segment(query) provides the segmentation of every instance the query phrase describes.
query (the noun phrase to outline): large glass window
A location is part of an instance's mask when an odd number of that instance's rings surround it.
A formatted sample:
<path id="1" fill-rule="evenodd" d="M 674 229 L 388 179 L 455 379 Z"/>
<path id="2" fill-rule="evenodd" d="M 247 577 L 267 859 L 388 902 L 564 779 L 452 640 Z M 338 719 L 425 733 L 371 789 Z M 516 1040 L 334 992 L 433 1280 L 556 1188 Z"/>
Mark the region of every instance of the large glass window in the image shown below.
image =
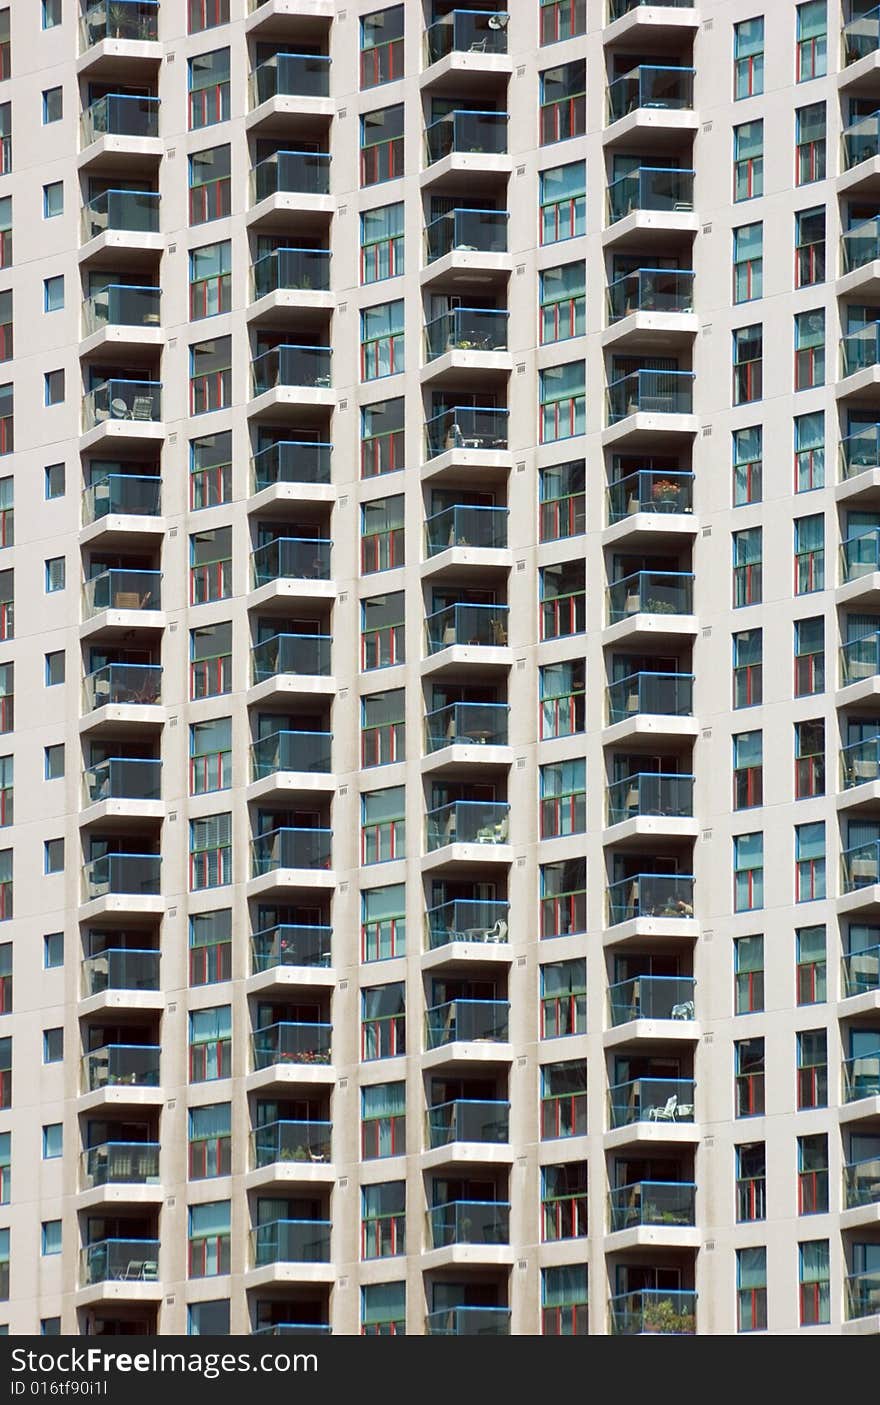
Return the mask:
<path id="1" fill-rule="evenodd" d="M 546 245 L 582 235 L 586 232 L 586 188 L 585 163 L 581 161 L 541 171 L 539 176 L 540 190 L 540 222 L 541 244 Z"/>
<path id="2" fill-rule="evenodd" d="M 763 93 L 764 89 L 764 16 L 757 16 L 734 24 L 734 99 L 738 100 Z"/>

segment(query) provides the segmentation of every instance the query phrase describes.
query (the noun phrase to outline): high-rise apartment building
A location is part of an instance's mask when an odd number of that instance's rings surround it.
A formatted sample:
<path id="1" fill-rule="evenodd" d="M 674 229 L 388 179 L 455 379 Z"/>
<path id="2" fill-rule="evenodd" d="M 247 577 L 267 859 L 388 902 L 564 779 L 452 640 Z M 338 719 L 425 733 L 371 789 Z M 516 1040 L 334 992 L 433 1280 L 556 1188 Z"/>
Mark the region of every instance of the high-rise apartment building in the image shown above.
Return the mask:
<path id="1" fill-rule="evenodd" d="M 15 1333 L 567 1334 L 880 1331 L 880 12 L 867 0 L 507 0 L 404 0 L 5 0 L 0 27 L 0 1320 Z"/>

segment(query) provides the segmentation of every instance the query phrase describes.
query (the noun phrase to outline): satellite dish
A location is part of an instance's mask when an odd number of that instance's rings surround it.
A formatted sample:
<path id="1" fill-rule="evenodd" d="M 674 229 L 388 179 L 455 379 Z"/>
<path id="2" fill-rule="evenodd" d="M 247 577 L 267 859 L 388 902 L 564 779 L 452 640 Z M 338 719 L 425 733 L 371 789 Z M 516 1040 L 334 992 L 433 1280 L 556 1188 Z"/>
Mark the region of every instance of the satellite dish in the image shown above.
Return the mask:
<path id="1" fill-rule="evenodd" d="M 508 13 L 499 13 L 491 16 L 488 20 L 488 28 L 495 30 L 503 30 L 507 28 L 510 17 Z"/>

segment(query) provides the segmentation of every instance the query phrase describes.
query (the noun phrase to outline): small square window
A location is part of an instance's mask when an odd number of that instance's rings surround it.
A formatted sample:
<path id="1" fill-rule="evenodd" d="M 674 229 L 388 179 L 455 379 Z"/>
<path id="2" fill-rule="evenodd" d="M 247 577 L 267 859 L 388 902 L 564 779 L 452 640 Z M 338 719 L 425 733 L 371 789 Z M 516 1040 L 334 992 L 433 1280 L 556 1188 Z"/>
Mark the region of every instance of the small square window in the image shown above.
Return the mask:
<path id="1" fill-rule="evenodd" d="M 53 312 L 64 308 L 64 275 L 57 275 L 44 280 L 44 311 Z"/>
<path id="2" fill-rule="evenodd" d="M 55 838 L 44 842 L 44 870 L 46 874 L 61 873 L 64 868 L 64 838 Z"/>
<path id="3" fill-rule="evenodd" d="M 65 397 L 65 373 L 63 369 L 57 369 L 44 374 L 44 401 L 47 407 L 62 403 Z"/>
<path id="4" fill-rule="evenodd" d="M 66 580 L 66 562 L 64 556 L 45 560 L 45 588 L 47 593 L 52 593 L 64 589 Z"/>
<path id="5" fill-rule="evenodd" d="M 45 670 L 46 686 L 54 686 L 65 682 L 65 654 L 62 650 L 50 652 L 45 655 Z"/>
<path id="6" fill-rule="evenodd" d="M 42 27 L 44 30 L 60 25 L 62 18 L 62 0 L 42 0 Z"/>
<path id="7" fill-rule="evenodd" d="M 50 780 L 61 778 L 65 775 L 65 749 L 64 744 L 56 744 L 45 747 L 44 751 L 45 759 L 45 779 Z"/>
<path id="8" fill-rule="evenodd" d="M 59 181 L 43 185 L 43 208 L 44 218 L 51 218 L 62 214 L 64 209 L 64 191 L 63 182 Z"/>
<path id="9" fill-rule="evenodd" d="M 65 496 L 66 480 L 65 463 L 47 465 L 44 471 L 45 481 L 45 498 L 49 500 Z"/>
<path id="10" fill-rule="evenodd" d="M 42 118 L 44 125 L 61 120 L 63 113 L 63 89 L 59 86 L 42 91 Z"/>
<path id="11" fill-rule="evenodd" d="M 55 969 L 63 966 L 64 960 L 64 932 L 55 932 L 44 935 L 43 942 L 44 957 L 43 962 L 45 969 Z"/>
<path id="12" fill-rule="evenodd" d="M 51 1317 L 49 1318 L 41 1319 L 40 1328 L 40 1336 L 57 1336 L 61 1335 L 61 1317 Z"/>
<path id="13" fill-rule="evenodd" d="M 41 1251 L 43 1255 L 53 1255 L 61 1253 L 62 1239 L 62 1220 L 50 1220 L 42 1223 L 41 1232 Z"/>
<path id="14" fill-rule="evenodd" d="M 43 1063 L 48 1064 L 63 1061 L 63 1054 L 64 1034 L 63 1027 L 58 1027 L 43 1030 Z"/>
<path id="15" fill-rule="evenodd" d="M 42 1130 L 42 1151 L 43 1159 L 54 1159 L 62 1156 L 63 1150 L 63 1124 L 58 1122 L 53 1124 L 44 1124 Z"/>

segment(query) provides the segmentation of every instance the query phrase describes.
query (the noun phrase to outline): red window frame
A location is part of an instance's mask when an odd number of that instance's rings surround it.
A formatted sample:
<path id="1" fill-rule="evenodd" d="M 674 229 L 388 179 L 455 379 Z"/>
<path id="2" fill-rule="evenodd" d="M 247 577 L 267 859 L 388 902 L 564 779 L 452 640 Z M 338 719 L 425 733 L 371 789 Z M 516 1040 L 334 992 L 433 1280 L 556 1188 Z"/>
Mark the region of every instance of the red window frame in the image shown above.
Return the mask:
<path id="1" fill-rule="evenodd" d="M 585 198 L 583 192 L 579 195 L 567 197 L 557 201 L 551 201 L 541 205 L 539 213 L 539 245 L 544 246 L 576 237 L 577 213 L 577 202 Z M 545 237 L 545 225 L 546 211 L 554 210 L 554 234 L 552 238 Z M 561 233 L 562 225 L 567 225 L 567 232 Z M 567 206 L 567 212 L 563 220 L 562 212 Z"/>
<path id="2" fill-rule="evenodd" d="M 360 90 L 363 91 L 396 80 L 404 75 L 404 39 L 400 37 L 360 51 Z M 387 58 L 388 73 L 383 72 L 385 58 Z"/>
<path id="3" fill-rule="evenodd" d="M 406 1019 L 405 1012 L 361 1020 L 361 1061 L 371 1061 L 397 1057 L 406 1053 Z M 379 1053 L 368 1053 L 367 1049 L 373 1042 Z"/>
<path id="4" fill-rule="evenodd" d="M 228 885 L 231 881 L 231 846 L 223 845 L 190 853 L 190 891 L 201 891 L 208 888 Z M 217 883 L 210 883 L 212 861 L 216 862 Z M 197 879 L 205 880 L 197 883 Z"/>
<path id="5" fill-rule="evenodd" d="M 196 1277 L 216 1276 L 228 1273 L 230 1262 L 230 1237 L 229 1232 L 188 1239 L 188 1277 Z M 217 1268 L 208 1268 L 209 1259 L 208 1246 L 212 1244 Z"/>
<path id="6" fill-rule="evenodd" d="M 362 1219 L 361 1230 L 361 1259 L 367 1261 L 404 1254 L 405 1250 L 405 1233 L 406 1217 L 404 1213 L 378 1216 L 368 1219 Z"/>
<path id="7" fill-rule="evenodd" d="M 587 1032 L 578 1028 L 578 1000 L 583 998 L 584 992 L 566 995 L 541 997 L 541 1038 L 557 1038 Z"/>
<path id="8" fill-rule="evenodd" d="M 362 631 L 361 638 L 361 671 L 371 671 L 378 668 L 405 662 L 404 626 L 402 622 L 398 624 L 382 626 L 377 629 Z M 386 633 L 389 637 L 387 648 L 388 657 L 383 657 L 382 641 L 380 637 Z M 367 657 L 371 640 L 377 661 L 368 664 Z"/>
<path id="9" fill-rule="evenodd" d="M 190 415 L 196 415 L 227 408 L 231 401 L 231 366 L 202 375 L 190 376 Z"/>
<path id="10" fill-rule="evenodd" d="M 583 1303 L 548 1307 L 542 1307 L 542 1335 L 588 1335 L 588 1305 Z"/>
<path id="11" fill-rule="evenodd" d="M 189 1083 L 195 1083 L 227 1078 L 231 1076 L 231 1054 L 232 1042 L 230 1037 L 225 1037 L 189 1045 Z"/>
<path id="12" fill-rule="evenodd" d="M 587 1192 L 578 1192 L 567 1196 L 542 1201 L 542 1225 L 541 1232 L 542 1242 L 551 1242 L 587 1236 L 588 1216 Z"/>
<path id="13" fill-rule="evenodd" d="M 380 959 L 389 959 L 405 953 L 405 917 L 382 918 L 372 923 L 361 923 L 361 961 L 372 962 Z M 380 947 L 379 930 L 382 926 L 390 928 L 390 956 L 385 958 L 379 956 Z M 372 927 L 376 929 L 374 933 L 369 932 Z M 398 925 L 400 929 L 400 936 L 398 940 Z M 371 955 L 371 945 L 375 953 Z"/>
<path id="14" fill-rule="evenodd" d="M 540 714 L 541 740 L 556 738 L 562 736 L 577 735 L 585 730 L 585 692 L 577 692 L 539 700 Z M 576 725 L 564 731 L 559 730 L 560 709 L 570 712 L 574 722 L 577 723 L 578 699 L 581 707 L 580 727 Z M 545 730 L 546 708 L 548 704 L 552 704 L 554 723 L 554 730 Z"/>
<path id="15" fill-rule="evenodd" d="M 809 695 L 824 691 L 824 657 L 825 653 L 824 649 L 795 656 L 794 694 L 796 697 Z M 822 678 L 817 680 L 818 659 L 821 660 Z M 810 686 L 805 687 L 801 686 L 805 678 L 809 680 Z"/>
<path id="16" fill-rule="evenodd" d="M 400 429 L 383 434 L 361 439 L 361 478 L 369 478 L 402 469 L 404 465 L 404 430 Z M 390 461 L 383 464 L 385 458 Z"/>
<path id="17" fill-rule="evenodd" d="M 222 176 L 189 188 L 189 225 L 194 226 L 228 216 L 231 209 L 231 176 Z"/>
<path id="18" fill-rule="evenodd" d="M 561 796 L 543 797 L 540 802 L 540 823 L 541 839 L 547 839 L 567 835 L 572 835 L 585 832 L 585 791 L 579 791 Z M 564 812 L 567 807 L 570 829 L 563 830 L 562 825 Z"/>
<path id="19" fill-rule="evenodd" d="M 194 33 L 221 25 L 228 22 L 228 0 L 189 0 L 188 7 L 188 33 Z"/>
<path id="20" fill-rule="evenodd" d="M 542 4 L 540 11 L 541 46 L 552 44 L 564 38 L 574 38 L 587 32 L 582 28 L 574 28 L 579 18 L 577 11 L 577 0 L 551 0 L 550 4 Z M 568 15 L 567 31 L 565 35 L 561 34 L 560 17 L 563 13 Z M 552 33 L 550 22 L 552 18 Z"/>
<path id="21" fill-rule="evenodd" d="M 403 527 L 396 527 L 361 537 L 361 574 L 370 574 L 402 566 L 404 562 L 405 539 Z M 383 561 L 383 546 L 387 548 L 388 559 Z"/>
<path id="22" fill-rule="evenodd" d="M 763 764 L 753 766 L 735 767 L 733 773 L 733 810 L 740 810 L 763 805 Z"/>
<path id="23" fill-rule="evenodd" d="M 188 1142 L 188 1174 L 190 1179 L 206 1179 L 230 1174 L 231 1168 L 231 1134 L 225 1134 L 220 1136 L 193 1139 Z"/>
<path id="24" fill-rule="evenodd" d="M 571 594 L 541 600 L 541 632 L 540 637 L 542 641 L 565 637 L 584 632 L 585 623 L 578 624 L 578 601 L 585 611 L 586 591 L 579 591 Z"/>
<path id="25" fill-rule="evenodd" d="M 401 852 L 398 852 L 399 840 L 398 825 L 405 836 L 405 818 L 383 820 L 373 824 L 361 824 L 361 865 L 370 865 L 377 862 L 389 861 L 399 857 L 406 857 L 405 848 L 405 837 Z M 383 852 L 383 838 L 391 839 L 385 859 L 377 858 L 372 859 L 367 857 L 369 849 L 368 839 L 371 835 L 375 853 L 380 856 Z"/>
<path id="26" fill-rule="evenodd" d="M 383 1159 L 387 1156 L 404 1155 L 406 1148 L 406 1113 L 370 1118 L 361 1118 L 361 1154 L 363 1160 Z M 381 1133 L 381 1124 L 389 1124 L 391 1135 L 391 1150 L 386 1153 L 379 1152 Z"/>
<path id="27" fill-rule="evenodd" d="M 587 1134 L 587 1092 L 576 1092 L 557 1095 L 544 1095 L 541 1099 L 541 1140 L 560 1139 Z M 568 1111 L 565 1115 L 562 1110 L 567 1106 Z M 566 1126 L 571 1130 L 562 1130 Z"/>
<path id="28" fill-rule="evenodd" d="M 229 92 L 229 80 L 224 80 L 201 89 L 191 90 L 188 95 L 188 118 L 190 131 L 198 130 L 225 120 L 223 113 L 224 95 L 228 98 Z M 194 119 L 199 113 L 200 108 L 202 120 L 197 123 Z"/>
<path id="29" fill-rule="evenodd" d="M 584 529 L 577 526 L 578 516 L 585 517 L 586 492 L 577 492 L 557 499 L 544 501 L 539 504 L 539 538 L 541 542 L 565 539 L 582 533 Z"/>
<path id="30" fill-rule="evenodd" d="M 395 136 L 361 148 L 360 157 L 360 187 L 366 188 L 372 185 L 401 177 L 404 173 L 404 136 Z"/>
<path id="31" fill-rule="evenodd" d="M 541 104 L 540 111 L 540 146 L 552 144 L 586 134 L 586 94 L 582 93 Z"/>
<path id="32" fill-rule="evenodd" d="M 548 939 L 559 936 L 586 931 L 586 889 L 553 895 L 545 896 L 540 899 L 541 922 L 541 939 Z M 563 928 L 560 921 L 563 912 L 568 907 L 569 925 Z M 552 914 L 552 929 L 548 920 L 548 914 Z"/>
<path id="33" fill-rule="evenodd" d="M 825 348 L 824 343 L 795 350 L 794 377 L 794 387 L 796 391 L 824 384 L 824 360 Z M 821 370 L 822 380 L 816 381 L 817 367 L 817 361 L 821 358 Z"/>
<path id="34" fill-rule="evenodd" d="M 362 728 L 361 734 L 362 744 L 362 767 L 369 768 L 386 764 L 405 759 L 405 721 L 385 723 L 375 727 Z M 389 755 L 383 759 L 382 752 L 383 748 L 382 733 L 389 733 L 391 742 Z"/>
<path id="35" fill-rule="evenodd" d="M 796 160 L 795 185 L 799 186 L 811 183 L 824 178 L 826 166 L 826 137 L 820 137 L 796 144 Z"/>
<path id="36" fill-rule="evenodd" d="M 824 795 L 825 791 L 824 780 L 824 752 L 795 757 L 795 799 Z"/>
<path id="37" fill-rule="evenodd" d="M 737 1091 L 736 1106 L 736 1117 L 760 1116 L 764 1114 L 765 1108 L 765 1075 L 763 1071 L 748 1073 L 739 1073 L 735 1075 L 735 1079 Z"/>
<path id="38" fill-rule="evenodd" d="M 201 510 L 226 503 L 231 500 L 231 463 L 227 464 L 213 465 L 204 469 L 190 471 L 190 510 Z M 205 485 L 212 485 L 208 493 L 204 492 Z M 200 494 L 205 500 L 201 502 L 196 501 Z"/>
<path id="39" fill-rule="evenodd" d="M 232 945 L 230 940 L 207 945 L 189 948 L 189 986 L 202 986 L 225 981 L 231 979 L 232 971 Z"/>
<path id="40" fill-rule="evenodd" d="M 191 660 L 190 673 L 191 686 L 190 690 L 191 700 L 195 700 L 227 694 L 231 691 L 231 669 L 232 653 L 199 660 Z M 213 669 L 216 673 L 215 682 L 217 686 L 211 686 L 210 673 Z M 205 685 L 203 689 L 198 681 L 203 675 Z"/>
<path id="41" fill-rule="evenodd" d="M 798 1215 L 802 1216 L 817 1213 L 823 1213 L 827 1211 L 828 1200 L 827 1169 L 816 1169 L 798 1171 Z"/>

